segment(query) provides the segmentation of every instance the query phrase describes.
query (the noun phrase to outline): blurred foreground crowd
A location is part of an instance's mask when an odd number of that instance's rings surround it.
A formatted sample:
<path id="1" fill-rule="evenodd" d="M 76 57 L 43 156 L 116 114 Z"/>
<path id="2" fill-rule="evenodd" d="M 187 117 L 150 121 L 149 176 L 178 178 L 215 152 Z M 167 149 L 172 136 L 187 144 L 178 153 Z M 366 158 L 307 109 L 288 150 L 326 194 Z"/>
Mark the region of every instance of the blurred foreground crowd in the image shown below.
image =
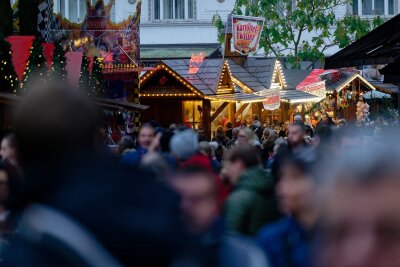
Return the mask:
<path id="1" fill-rule="evenodd" d="M 154 122 L 142 125 L 137 136 L 123 136 L 116 152 L 103 145 L 104 136 L 98 111 L 89 101 L 69 88 L 50 86 L 30 91 L 18 106 L 14 115 L 13 133 L 6 135 L 1 142 L 0 187 L 0 204 L 1 266 L 108 266 L 190 266 L 319 267 L 361 267 L 400 266 L 400 150 L 396 141 L 396 132 L 392 129 L 377 137 L 343 123 L 339 126 L 333 125 L 326 116 L 315 128 L 297 117 L 280 132 L 260 126 L 255 115 L 251 125 L 236 128 L 218 129 L 216 137 L 211 142 L 201 133 L 176 125 L 164 130 Z"/>

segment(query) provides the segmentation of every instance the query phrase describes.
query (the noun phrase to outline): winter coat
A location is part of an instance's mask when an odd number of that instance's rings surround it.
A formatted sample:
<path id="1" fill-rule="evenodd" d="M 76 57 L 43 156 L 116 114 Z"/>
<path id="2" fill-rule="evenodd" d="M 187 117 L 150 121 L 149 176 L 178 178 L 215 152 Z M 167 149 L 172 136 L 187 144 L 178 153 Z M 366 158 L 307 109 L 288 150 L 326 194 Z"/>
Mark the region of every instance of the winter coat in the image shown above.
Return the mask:
<path id="1" fill-rule="evenodd" d="M 262 226 L 279 218 L 279 215 L 276 198 L 274 192 L 274 181 L 272 176 L 259 167 L 254 167 L 245 171 L 240 177 L 236 187 L 226 201 L 224 208 L 225 230 L 229 233 L 240 233 L 246 235 L 256 235 L 256 234 Z"/>

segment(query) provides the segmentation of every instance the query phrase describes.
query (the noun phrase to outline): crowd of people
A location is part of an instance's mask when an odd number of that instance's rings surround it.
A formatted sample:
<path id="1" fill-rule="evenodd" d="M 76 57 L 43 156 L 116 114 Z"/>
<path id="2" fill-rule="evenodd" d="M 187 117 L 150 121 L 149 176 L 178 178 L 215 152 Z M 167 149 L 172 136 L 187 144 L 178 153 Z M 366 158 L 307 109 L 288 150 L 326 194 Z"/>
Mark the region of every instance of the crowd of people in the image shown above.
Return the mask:
<path id="1" fill-rule="evenodd" d="M 282 129 L 264 128 L 255 114 L 251 123 L 234 129 L 231 123 L 219 128 L 211 141 L 202 130 L 196 131 L 174 124 L 165 129 L 154 121 L 142 124 L 136 136 L 125 136 L 120 140 L 118 150 L 111 150 L 103 144 L 100 115 L 92 103 L 74 91 L 59 85 L 49 85 L 45 88 L 31 90 L 15 110 L 13 132 L 5 135 L 1 143 L 0 186 L 0 204 L 1 266 L 216 266 L 289 267 L 400 266 L 400 210 L 397 210 L 400 199 L 400 150 L 388 130 L 386 138 L 375 138 L 345 123 L 335 124 L 326 116 L 316 125 L 311 125 L 300 116 L 296 116 L 293 123 L 286 123 Z"/>

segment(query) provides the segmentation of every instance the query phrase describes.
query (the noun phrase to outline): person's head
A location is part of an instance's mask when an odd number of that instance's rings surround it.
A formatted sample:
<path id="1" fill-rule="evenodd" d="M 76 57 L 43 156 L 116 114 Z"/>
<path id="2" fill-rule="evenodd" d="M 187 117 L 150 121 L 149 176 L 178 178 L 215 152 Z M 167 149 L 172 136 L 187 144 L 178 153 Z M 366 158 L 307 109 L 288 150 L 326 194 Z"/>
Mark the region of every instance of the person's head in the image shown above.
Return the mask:
<path id="1" fill-rule="evenodd" d="M 231 129 L 233 126 L 231 122 L 227 122 L 226 127 L 227 129 Z"/>
<path id="2" fill-rule="evenodd" d="M 171 186 L 181 197 L 181 207 L 186 225 L 192 233 L 200 234 L 205 232 L 209 229 L 216 219 L 218 215 L 218 197 L 217 195 L 218 191 L 214 175 L 209 171 L 203 168 L 195 166 L 187 166 L 180 169 L 168 180 Z"/>
<path id="3" fill-rule="evenodd" d="M 315 132 L 314 145 L 319 147 L 322 148 L 329 148 L 330 145 L 333 139 L 333 128 L 327 125 L 320 125 L 316 128 Z"/>
<path id="4" fill-rule="evenodd" d="M 302 123 L 303 121 L 302 116 L 301 115 L 297 115 L 295 116 L 294 117 L 294 123 Z"/>
<path id="5" fill-rule="evenodd" d="M 228 153 L 224 167 L 226 170 L 226 174 L 228 178 L 231 185 L 235 186 L 238 181 L 240 176 L 248 169 L 259 166 L 261 161 L 257 150 L 255 147 L 248 144 L 244 144 L 234 148 Z"/>
<path id="6" fill-rule="evenodd" d="M 1 143 L 0 154 L 1 158 L 3 161 L 7 161 L 14 165 L 16 164 L 18 160 L 17 151 L 17 143 L 16 138 L 14 134 L 8 134 L 2 139 Z"/>
<path id="7" fill-rule="evenodd" d="M 329 124 L 329 119 L 330 119 L 328 114 L 326 113 L 324 113 L 323 115 L 322 113 L 321 122 L 325 124 Z"/>
<path id="8" fill-rule="evenodd" d="M 326 177 L 327 186 L 323 196 L 320 201 L 323 212 L 319 237 L 321 250 L 317 251 L 319 257 L 318 267 L 341 267 L 345 266 L 362 267 L 390 267 L 399 266 L 400 260 L 400 162 L 399 146 L 391 140 L 391 144 L 375 146 L 370 144 L 365 148 L 359 146 L 354 149 L 349 149 L 334 165 L 330 164 L 331 169 Z"/>
<path id="9" fill-rule="evenodd" d="M 247 127 L 245 128 L 240 129 L 238 136 L 238 143 L 241 144 L 252 144 L 252 143 L 255 138 L 255 136 L 254 131 Z"/>
<path id="10" fill-rule="evenodd" d="M 304 143 L 305 132 L 304 125 L 301 123 L 295 123 L 291 125 L 290 126 L 288 130 L 288 141 L 292 148 L 294 148 Z"/>
<path id="11" fill-rule="evenodd" d="M 22 187 L 22 181 L 15 168 L 11 165 L 7 163 L 0 163 L 0 206 L 7 209 L 16 209 L 19 203 L 19 198 L 21 197 Z"/>
<path id="12" fill-rule="evenodd" d="M 119 154 L 122 154 L 129 150 L 130 150 L 134 149 L 135 145 L 135 141 L 129 136 L 123 136 L 119 142 L 118 147 Z"/>
<path id="13" fill-rule="evenodd" d="M 287 140 L 281 137 L 282 138 L 277 138 L 274 143 L 273 151 L 273 155 L 277 155 L 279 150 L 280 150 L 281 147 L 283 147 L 287 148 L 288 144 Z"/>
<path id="14" fill-rule="evenodd" d="M 285 121 L 283 125 L 283 129 L 285 130 L 288 130 L 290 126 L 290 121 Z"/>
<path id="15" fill-rule="evenodd" d="M 208 157 L 211 157 L 213 153 L 212 154 L 213 150 L 213 149 L 209 142 L 205 141 L 203 141 L 199 143 L 199 145 L 198 149 L 199 153 L 200 153 Z"/>
<path id="16" fill-rule="evenodd" d="M 252 121 L 259 121 L 259 116 L 257 114 L 253 114 L 252 117 Z"/>
<path id="17" fill-rule="evenodd" d="M 156 134 L 156 131 L 154 127 L 150 124 L 144 124 L 140 127 L 138 135 L 138 145 L 143 148 L 146 149 L 150 146 Z"/>
<path id="18" fill-rule="evenodd" d="M 199 143 L 197 134 L 192 130 L 191 129 L 187 129 L 174 135 L 171 139 L 170 143 L 170 147 L 171 153 L 175 156 L 177 160 L 182 161 L 184 161 L 188 159 L 196 153 L 198 149 L 198 145 Z"/>
<path id="19" fill-rule="evenodd" d="M 277 194 L 280 206 L 282 211 L 295 217 L 300 216 L 315 206 L 313 205 L 316 196 L 315 191 L 315 180 L 313 170 L 316 166 L 317 156 L 311 149 L 307 149 L 300 152 L 299 154 L 287 156 L 282 163 L 280 172 L 280 178 L 277 187 Z"/>
<path id="20" fill-rule="evenodd" d="M 225 135 L 225 132 L 223 126 L 218 126 L 217 129 L 217 135 Z"/>
<path id="21" fill-rule="evenodd" d="M 237 139 L 240 131 L 240 128 L 236 127 L 237 128 L 233 128 L 232 133 L 232 139 Z"/>
<path id="22" fill-rule="evenodd" d="M 57 84 L 51 83 L 43 84 L 32 83 L 29 89 L 15 111 L 14 114 L 14 126 L 15 134 L 18 145 L 19 154 L 22 165 L 29 164 L 29 165 L 36 164 L 40 165 L 63 161 L 67 158 L 75 157 L 81 151 L 90 150 L 94 149 L 99 132 L 100 127 L 99 112 L 90 101 L 76 90 L 69 88 L 62 84 Z"/>
<path id="23" fill-rule="evenodd" d="M 263 130 L 263 135 L 264 139 L 266 139 L 270 136 L 271 132 L 270 129 L 266 128 Z"/>

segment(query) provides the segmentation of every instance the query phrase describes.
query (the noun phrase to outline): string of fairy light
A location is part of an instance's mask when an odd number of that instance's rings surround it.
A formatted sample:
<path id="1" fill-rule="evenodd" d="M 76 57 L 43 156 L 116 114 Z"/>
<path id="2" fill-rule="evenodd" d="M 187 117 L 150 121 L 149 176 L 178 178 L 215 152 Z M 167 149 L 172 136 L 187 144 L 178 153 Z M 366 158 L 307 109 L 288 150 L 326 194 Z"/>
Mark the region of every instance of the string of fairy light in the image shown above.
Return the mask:
<path id="1" fill-rule="evenodd" d="M 10 86 L 10 88 L 14 90 L 14 94 L 16 92 L 15 85 L 16 84 L 18 83 L 18 77 L 13 78 L 13 76 L 11 75 L 4 75 L 4 80 L 9 82 Z M 0 63 L 1 69 L 0 67 L 0 71 L 4 71 L 4 67 L 7 65 L 7 61 L 3 60 Z M 11 55 L 11 51 L 9 51 L 10 56 Z"/>

